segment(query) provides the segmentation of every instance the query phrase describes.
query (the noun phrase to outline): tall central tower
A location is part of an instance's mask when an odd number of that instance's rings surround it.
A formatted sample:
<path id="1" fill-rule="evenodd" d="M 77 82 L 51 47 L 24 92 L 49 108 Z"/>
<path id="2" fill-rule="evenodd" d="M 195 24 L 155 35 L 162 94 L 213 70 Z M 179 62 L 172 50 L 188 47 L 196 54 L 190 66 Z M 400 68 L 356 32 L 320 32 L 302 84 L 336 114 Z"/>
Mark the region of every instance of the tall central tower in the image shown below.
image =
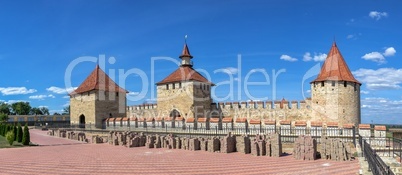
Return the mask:
<path id="1" fill-rule="evenodd" d="M 335 42 L 334 42 L 332 46 L 317 78 L 311 82 L 312 107 L 313 115 L 317 119 L 324 121 L 335 121 L 342 125 L 343 124 L 351 123 L 356 125 L 360 123 L 361 119 L 360 104 L 360 89 L 361 83 L 355 79 L 339 50 Z"/>
<path id="2" fill-rule="evenodd" d="M 193 57 L 190 52 L 186 43 L 185 42 L 182 52 L 180 56 L 181 62 L 179 66 L 176 70 L 161 81 L 157 83 L 157 93 L 158 115 L 162 117 L 183 117 L 187 118 L 191 117 L 198 118 L 207 116 L 210 110 L 212 101 L 211 96 L 211 86 L 215 85 L 194 69 L 191 60 Z"/>

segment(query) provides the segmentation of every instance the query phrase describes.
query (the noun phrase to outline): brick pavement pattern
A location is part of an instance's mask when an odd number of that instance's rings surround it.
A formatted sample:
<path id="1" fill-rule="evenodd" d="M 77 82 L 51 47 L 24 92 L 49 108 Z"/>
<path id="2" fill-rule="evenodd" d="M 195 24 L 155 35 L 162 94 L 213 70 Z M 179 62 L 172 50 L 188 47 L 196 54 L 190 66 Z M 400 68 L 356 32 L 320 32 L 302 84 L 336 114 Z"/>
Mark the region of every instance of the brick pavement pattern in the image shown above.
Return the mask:
<path id="1" fill-rule="evenodd" d="M 326 160 L 322 159 L 311 161 L 296 160 L 290 155 L 279 157 L 257 157 L 237 152 L 228 154 L 214 153 L 202 151 L 193 151 L 178 149 L 155 148 L 151 149 L 144 147 L 139 147 L 129 148 L 104 144 L 83 144 L 82 142 L 49 136 L 46 135 L 46 132 L 31 130 L 32 141 L 44 146 L 4 149 L 0 149 L 0 170 L 0 174 L 301 174 L 357 174 L 359 168 L 359 164 L 358 160 L 343 162 Z"/>

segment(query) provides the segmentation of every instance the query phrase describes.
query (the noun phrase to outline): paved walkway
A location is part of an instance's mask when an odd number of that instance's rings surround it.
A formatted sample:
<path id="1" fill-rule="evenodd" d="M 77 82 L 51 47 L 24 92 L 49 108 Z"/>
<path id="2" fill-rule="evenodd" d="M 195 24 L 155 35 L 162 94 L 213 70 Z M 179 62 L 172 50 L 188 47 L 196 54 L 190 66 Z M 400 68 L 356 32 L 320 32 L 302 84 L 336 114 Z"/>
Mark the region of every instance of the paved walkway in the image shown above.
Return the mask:
<path id="1" fill-rule="evenodd" d="M 0 174 L 302 174 L 357 174 L 359 170 L 359 164 L 358 160 L 343 162 L 322 160 L 310 161 L 306 161 L 296 160 L 290 155 L 278 158 L 268 157 L 258 157 L 237 153 L 223 154 L 225 153 L 213 153 L 201 151 L 197 151 L 160 149 L 149 149 L 144 147 L 134 148 L 129 148 L 104 144 L 81 144 L 74 141 L 48 136 L 42 131 L 36 131 L 32 130 L 32 139 L 40 144 L 53 145 L 51 146 L 26 147 L 22 148 L 0 149 Z"/>

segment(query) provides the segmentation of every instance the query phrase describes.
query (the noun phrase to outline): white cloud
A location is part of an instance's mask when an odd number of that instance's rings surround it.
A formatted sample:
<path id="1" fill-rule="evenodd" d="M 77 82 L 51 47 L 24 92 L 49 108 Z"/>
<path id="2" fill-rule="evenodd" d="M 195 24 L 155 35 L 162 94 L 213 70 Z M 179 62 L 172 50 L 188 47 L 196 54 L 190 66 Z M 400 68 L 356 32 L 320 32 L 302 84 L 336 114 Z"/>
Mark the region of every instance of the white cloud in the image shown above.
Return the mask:
<path id="1" fill-rule="evenodd" d="M 12 104 L 18 102 L 29 102 L 31 101 L 23 100 L 10 100 L 6 101 L 2 101 L 8 104 Z"/>
<path id="2" fill-rule="evenodd" d="M 51 95 L 37 95 L 29 96 L 29 99 L 44 100 L 46 98 L 55 98 L 55 96 L 50 94 Z"/>
<path id="3" fill-rule="evenodd" d="M 369 12 L 369 17 L 370 17 L 377 20 L 381 19 L 383 17 L 387 17 L 388 15 L 388 13 L 386 12 L 370 11 L 372 12 Z"/>
<path id="4" fill-rule="evenodd" d="M 67 96 L 63 96 L 63 98 L 70 98 L 70 96 L 66 95 Z"/>
<path id="5" fill-rule="evenodd" d="M 298 60 L 297 58 L 292 58 L 291 56 L 287 55 L 281 55 L 280 59 L 283 60 L 287 61 L 294 62 Z"/>
<path id="6" fill-rule="evenodd" d="M 402 67 L 401 69 L 389 68 L 381 68 L 376 70 L 372 69 L 357 69 L 359 70 L 353 72 L 356 78 L 366 85 L 367 89 L 372 90 L 378 90 L 395 89 L 399 89 L 401 88 L 402 80 Z"/>
<path id="7" fill-rule="evenodd" d="M 303 57 L 303 61 L 312 61 L 312 60 L 317 62 L 322 61 L 324 61 L 326 59 L 327 55 L 328 54 L 318 53 L 318 54 L 316 53 L 315 52 L 313 57 L 310 52 L 306 52 Z"/>
<path id="8" fill-rule="evenodd" d="M 387 49 L 386 47 L 384 53 L 377 52 L 373 52 L 366 54 L 363 56 L 362 57 L 363 59 L 372 61 L 376 62 L 380 64 L 386 63 L 386 61 L 385 57 L 394 56 L 396 52 L 395 48 L 393 47 L 388 47 Z"/>
<path id="9" fill-rule="evenodd" d="M 139 94 L 139 92 L 130 92 L 126 95 L 135 96 Z"/>
<path id="10" fill-rule="evenodd" d="M 382 117 L 386 116 L 386 118 L 382 118 L 378 121 L 375 122 L 387 123 L 391 123 L 395 122 L 400 121 L 400 117 L 396 119 L 390 118 L 391 117 L 395 116 L 399 116 L 401 115 L 402 105 L 402 100 L 396 100 L 380 97 L 372 97 L 370 98 L 364 98 L 361 100 L 362 106 L 361 104 L 362 111 L 366 116 L 367 117 L 361 119 L 368 121 L 366 120 L 369 119 L 377 119 L 374 117 Z"/>
<path id="11" fill-rule="evenodd" d="M 38 90 L 32 89 L 28 89 L 25 87 L 0 87 L 0 92 L 4 95 L 15 95 L 28 94 L 36 92 Z"/>
<path id="12" fill-rule="evenodd" d="M 366 54 L 363 56 L 362 57 L 363 59 L 373 61 L 378 63 L 381 64 L 386 62 L 385 58 L 381 53 L 377 52 L 373 52 Z"/>
<path id="13" fill-rule="evenodd" d="M 62 94 L 66 94 L 71 92 L 76 89 L 77 89 L 77 87 L 63 88 L 52 86 L 48 88 L 45 89 L 48 91 L 53 92 L 51 93 Z"/>
<path id="14" fill-rule="evenodd" d="M 369 94 L 369 91 L 367 91 L 361 90 L 360 93 L 363 94 Z"/>
<path id="15" fill-rule="evenodd" d="M 37 106 L 40 108 L 45 107 L 46 108 L 50 108 L 47 106 Z"/>
<path id="16" fill-rule="evenodd" d="M 383 55 L 387 57 L 390 56 L 394 56 L 396 52 L 396 50 L 392 47 L 388 47 L 390 48 L 386 48 L 383 54 Z"/>
<path id="17" fill-rule="evenodd" d="M 346 38 L 348 39 L 351 39 L 355 37 L 355 35 L 350 34 L 349 36 L 348 34 Z"/>
<path id="18" fill-rule="evenodd" d="M 308 52 L 306 52 L 303 57 L 303 61 L 311 61 L 312 59 L 311 54 Z"/>

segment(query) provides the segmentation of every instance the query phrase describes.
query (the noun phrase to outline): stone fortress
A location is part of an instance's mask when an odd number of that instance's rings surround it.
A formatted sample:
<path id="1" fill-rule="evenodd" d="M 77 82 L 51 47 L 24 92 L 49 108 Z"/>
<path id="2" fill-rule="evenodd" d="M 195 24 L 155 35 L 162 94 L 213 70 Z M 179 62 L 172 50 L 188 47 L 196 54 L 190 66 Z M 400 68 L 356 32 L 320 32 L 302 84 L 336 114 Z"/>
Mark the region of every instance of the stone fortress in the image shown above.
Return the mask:
<path id="1" fill-rule="evenodd" d="M 235 124 L 269 124 L 278 125 L 285 124 L 293 126 L 323 126 L 350 127 L 360 125 L 360 82 L 354 78 L 337 46 L 334 42 L 317 78 L 311 82 L 311 97 L 301 101 L 289 101 L 285 99 L 278 101 L 219 102 L 215 103 L 211 97 L 211 88 L 215 85 L 193 69 L 192 57 L 186 42 L 180 56 L 181 64 L 175 71 L 156 84 L 157 88 L 157 103 L 131 106 L 126 106 L 126 95 L 127 91 L 123 89 L 110 79 L 106 73 L 97 66 L 84 82 L 70 95 L 71 124 L 93 124 L 97 127 L 101 127 L 106 123 L 117 118 L 122 121 L 134 121 L 153 122 L 162 120 L 166 123 L 173 122 L 169 126 L 174 127 L 175 121 L 197 125 L 197 122 L 217 123 L 228 122 Z"/>

